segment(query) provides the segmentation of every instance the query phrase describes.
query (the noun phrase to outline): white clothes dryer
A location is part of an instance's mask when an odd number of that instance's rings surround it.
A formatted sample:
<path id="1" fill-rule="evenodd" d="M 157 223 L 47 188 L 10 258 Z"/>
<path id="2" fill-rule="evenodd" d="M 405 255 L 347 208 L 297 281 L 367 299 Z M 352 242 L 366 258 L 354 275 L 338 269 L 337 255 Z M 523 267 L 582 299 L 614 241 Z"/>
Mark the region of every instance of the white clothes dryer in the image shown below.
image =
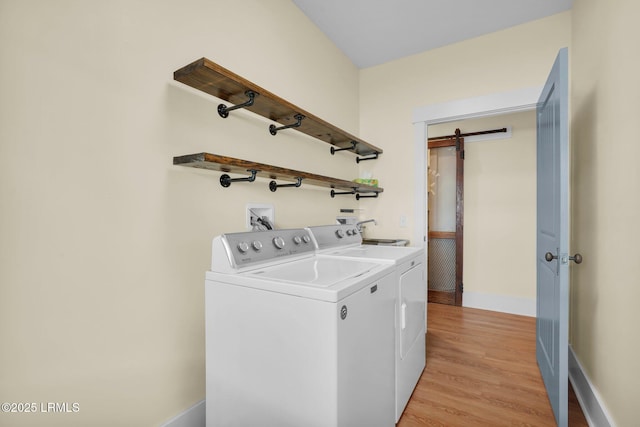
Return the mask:
<path id="1" fill-rule="evenodd" d="M 357 261 L 317 256 L 309 232 L 303 229 L 223 234 L 213 239 L 212 250 L 212 270 L 206 273 L 205 292 L 206 342 L 206 426 L 337 427 L 366 426 L 390 427 L 394 425 L 394 350 L 395 283 L 392 266 L 364 260 Z"/>
<path id="2" fill-rule="evenodd" d="M 319 256 L 330 257 L 338 259 L 347 259 L 357 262 L 365 260 L 394 265 L 394 278 L 396 289 L 397 312 L 395 346 L 395 385 L 396 389 L 395 408 L 395 421 L 398 422 L 426 365 L 426 356 L 427 288 L 425 270 L 425 262 L 426 256 L 424 248 L 412 247 L 362 245 L 362 237 L 355 225 L 333 225 L 308 227 L 314 240 Z"/>

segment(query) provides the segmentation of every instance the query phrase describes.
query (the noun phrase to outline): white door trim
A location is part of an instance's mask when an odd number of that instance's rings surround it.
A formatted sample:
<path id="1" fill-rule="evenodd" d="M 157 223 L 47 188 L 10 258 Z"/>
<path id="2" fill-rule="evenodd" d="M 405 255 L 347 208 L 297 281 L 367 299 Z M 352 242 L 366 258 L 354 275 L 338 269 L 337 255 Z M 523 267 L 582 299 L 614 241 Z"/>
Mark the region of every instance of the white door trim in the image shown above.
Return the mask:
<path id="1" fill-rule="evenodd" d="M 414 227 L 412 241 L 417 246 L 426 246 L 426 235 L 427 231 L 426 216 L 427 208 L 426 143 L 428 136 L 428 125 L 467 119 L 485 117 L 523 111 L 535 110 L 543 86 L 536 86 L 511 91 L 429 105 L 418 107 L 413 110 L 414 142 L 414 181 L 415 185 L 414 204 Z"/>

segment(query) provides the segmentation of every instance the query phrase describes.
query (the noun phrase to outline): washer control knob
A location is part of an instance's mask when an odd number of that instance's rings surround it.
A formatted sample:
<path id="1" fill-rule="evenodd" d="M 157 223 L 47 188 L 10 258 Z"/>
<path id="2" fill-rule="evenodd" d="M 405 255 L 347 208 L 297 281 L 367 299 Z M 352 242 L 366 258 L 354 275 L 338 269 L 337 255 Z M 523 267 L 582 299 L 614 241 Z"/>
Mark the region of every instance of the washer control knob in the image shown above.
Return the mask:
<path id="1" fill-rule="evenodd" d="M 341 239 L 342 238 L 345 236 L 344 231 L 340 229 L 337 229 L 335 233 L 337 237 Z"/>
<path id="2" fill-rule="evenodd" d="M 300 245 L 298 244 L 302 243 L 302 238 L 299 236 L 295 236 L 293 237 L 293 241 L 296 245 Z"/>
<path id="3" fill-rule="evenodd" d="M 310 243 L 311 240 L 309 236 L 308 235 L 304 235 L 302 238 L 303 242 L 307 244 Z"/>
<path id="4" fill-rule="evenodd" d="M 354 228 L 353 230 L 352 228 L 352 235 L 358 235 L 358 230 Z"/>
<path id="5" fill-rule="evenodd" d="M 353 231 L 352 229 L 348 229 L 346 232 L 348 236 L 352 236 L 353 235 Z"/>
<path id="6" fill-rule="evenodd" d="M 255 251 L 259 251 L 261 250 L 263 246 L 261 242 L 257 240 L 252 243 L 252 247 Z"/>
<path id="7" fill-rule="evenodd" d="M 249 245 L 245 242 L 240 242 L 239 244 L 238 242 L 237 249 L 242 253 L 246 253 L 249 249 Z"/>
<path id="8" fill-rule="evenodd" d="M 274 246 L 278 249 L 283 249 L 285 246 L 285 242 L 283 238 L 279 236 L 273 238 L 273 242 Z"/>

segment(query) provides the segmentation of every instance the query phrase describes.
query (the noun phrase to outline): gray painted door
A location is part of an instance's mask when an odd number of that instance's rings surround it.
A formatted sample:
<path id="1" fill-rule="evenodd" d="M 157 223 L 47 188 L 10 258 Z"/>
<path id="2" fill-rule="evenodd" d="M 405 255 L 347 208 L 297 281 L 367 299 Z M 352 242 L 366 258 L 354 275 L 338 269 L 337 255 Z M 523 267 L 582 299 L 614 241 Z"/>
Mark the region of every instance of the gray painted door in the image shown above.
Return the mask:
<path id="1" fill-rule="evenodd" d="M 558 426 L 563 427 L 568 424 L 568 326 L 569 304 L 568 231 L 568 56 L 565 48 L 560 50 L 540 97 L 537 109 L 537 287 L 536 354 L 538 363 Z"/>

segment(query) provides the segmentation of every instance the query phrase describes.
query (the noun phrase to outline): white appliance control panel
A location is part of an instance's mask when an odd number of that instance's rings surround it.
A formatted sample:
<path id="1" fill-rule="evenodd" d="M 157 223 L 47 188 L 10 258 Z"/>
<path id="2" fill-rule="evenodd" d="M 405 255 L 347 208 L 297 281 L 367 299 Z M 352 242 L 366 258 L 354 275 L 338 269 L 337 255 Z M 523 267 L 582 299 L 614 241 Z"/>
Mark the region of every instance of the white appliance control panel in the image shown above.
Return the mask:
<path id="1" fill-rule="evenodd" d="M 315 247 L 308 229 L 283 229 L 277 230 L 233 233 L 224 234 L 214 238 L 212 245 L 212 271 L 223 272 L 237 272 L 237 270 L 261 264 L 284 257 L 311 255 L 315 252 Z"/>
<path id="2" fill-rule="evenodd" d="M 315 240 L 317 247 L 321 250 L 344 246 L 354 245 L 358 245 L 362 243 L 362 236 L 354 224 L 336 224 L 335 225 L 317 226 L 309 227 L 308 229 Z"/>

